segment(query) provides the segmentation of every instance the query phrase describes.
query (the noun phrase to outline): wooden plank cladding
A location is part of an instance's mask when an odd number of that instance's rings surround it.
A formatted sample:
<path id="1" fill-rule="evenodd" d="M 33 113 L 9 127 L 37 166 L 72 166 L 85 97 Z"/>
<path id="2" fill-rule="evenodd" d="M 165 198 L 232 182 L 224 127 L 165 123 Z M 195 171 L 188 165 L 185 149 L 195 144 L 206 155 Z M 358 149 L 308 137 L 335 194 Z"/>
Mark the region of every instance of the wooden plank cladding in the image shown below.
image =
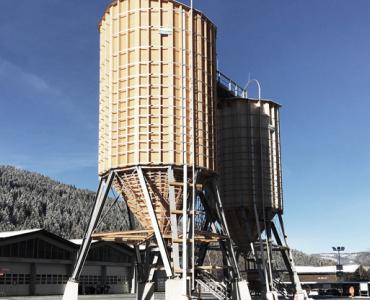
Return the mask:
<path id="1" fill-rule="evenodd" d="M 193 22 L 193 52 L 191 48 L 191 13 L 188 7 L 175 1 L 165 0 L 117 0 L 108 6 L 99 25 L 100 39 L 100 99 L 99 140 L 99 175 L 106 174 L 109 170 L 139 165 L 195 165 L 202 168 L 213 170 L 215 165 L 214 133 L 216 73 L 215 47 L 216 43 L 216 27 L 201 13 L 194 9 Z M 186 134 L 182 131 L 185 126 Z"/>

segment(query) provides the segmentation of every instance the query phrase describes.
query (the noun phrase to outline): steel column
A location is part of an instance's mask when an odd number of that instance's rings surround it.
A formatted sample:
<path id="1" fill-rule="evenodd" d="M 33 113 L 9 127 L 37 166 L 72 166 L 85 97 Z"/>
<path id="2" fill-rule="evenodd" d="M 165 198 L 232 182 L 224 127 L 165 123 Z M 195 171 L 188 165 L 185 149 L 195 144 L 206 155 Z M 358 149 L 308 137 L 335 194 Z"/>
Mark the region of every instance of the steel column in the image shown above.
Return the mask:
<path id="1" fill-rule="evenodd" d="M 238 280 L 240 280 L 240 274 L 238 266 L 236 262 L 235 252 L 234 251 L 231 239 L 229 230 L 227 225 L 226 218 L 224 212 L 220 194 L 219 191 L 218 186 L 215 179 L 214 179 L 212 183 L 213 184 L 213 188 L 216 194 L 216 200 L 217 208 L 219 212 L 220 216 L 219 215 L 220 221 L 226 236 L 228 237 L 227 240 L 228 250 L 231 257 L 232 266 L 236 275 Z"/>
<path id="2" fill-rule="evenodd" d="M 284 241 L 285 246 L 287 250 L 291 268 L 292 270 L 294 280 L 293 284 L 294 283 L 296 291 L 297 294 L 301 294 L 305 293 L 305 292 L 302 287 L 298 274 L 296 270 L 294 261 L 293 256 L 288 245 L 287 238 L 285 231 L 284 223 L 281 214 L 278 214 L 278 217 L 280 225 L 282 230 Z"/>
<path id="3" fill-rule="evenodd" d="M 78 300 L 78 282 L 82 269 L 87 257 L 91 244 L 92 237 L 91 236 L 97 225 L 113 181 L 115 177 L 115 173 L 111 172 L 108 177 L 100 180 L 99 186 L 98 190 L 96 194 L 94 206 L 90 216 L 88 226 L 85 232 L 81 247 L 78 253 L 76 263 L 75 263 L 71 278 L 68 281 L 64 291 L 63 300 Z"/>
<path id="4" fill-rule="evenodd" d="M 170 210 L 171 235 L 173 241 L 178 239 L 178 226 L 177 215 L 172 212 L 176 210 L 175 187 L 169 184 L 169 195 L 168 199 Z M 172 243 L 172 256 L 174 267 L 174 269 L 180 269 L 180 257 L 179 244 L 177 243 Z M 169 167 L 168 170 L 168 179 L 169 183 L 175 181 L 173 167 Z"/>
<path id="5" fill-rule="evenodd" d="M 295 279 L 293 274 L 293 270 L 292 270 L 289 257 L 286 252 L 285 249 L 285 244 L 284 246 L 279 235 L 276 227 L 274 223 L 272 223 L 272 230 L 275 237 L 275 239 L 277 243 L 280 247 L 280 251 L 284 262 L 287 268 L 291 282 L 294 284 Z"/>
<path id="6" fill-rule="evenodd" d="M 153 206 L 147 186 L 145 178 L 141 167 L 137 167 L 137 171 L 139 178 L 140 183 L 144 197 L 146 202 L 146 206 L 149 214 L 157 242 L 165 269 L 167 277 L 172 277 L 173 275 L 166 246 L 161 233 Z"/>
<path id="7" fill-rule="evenodd" d="M 77 260 L 72 274 L 71 279 L 75 281 L 78 280 L 90 248 L 92 237 L 91 239 L 92 234 L 95 229 L 98 222 L 104 205 L 114 178 L 115 176 L 114 172 L 111 172 L 106 180 L 102 179 L 100 183 L 99 188 L 97 193 L 94 207 L 90 217 L 90 220 L 86 231 L 79 251 Z"/>

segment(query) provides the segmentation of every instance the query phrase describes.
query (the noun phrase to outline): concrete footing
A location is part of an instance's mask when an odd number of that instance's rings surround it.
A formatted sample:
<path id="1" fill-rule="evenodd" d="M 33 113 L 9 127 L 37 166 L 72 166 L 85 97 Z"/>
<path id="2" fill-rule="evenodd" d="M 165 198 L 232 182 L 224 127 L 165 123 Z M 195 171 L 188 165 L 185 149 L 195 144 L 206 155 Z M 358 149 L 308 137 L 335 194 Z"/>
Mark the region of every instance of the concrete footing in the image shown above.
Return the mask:
<path id="1" fill-rule="evenodd" d="M 278 300 L 278 293 L 275 291 L 269 291 L 271 292 L 266 292 L 265 298 L 267 299 L 265 300 Z"/>
<path id="2" fill-rule="evenodd" d="M 183 280 L 179 279 L 167 279 L 165 285 L 165 300 L 185 300 L 189 299 L 187 295 L 184 295 L 183 290 Z M 189 286 L 189 282 L 187 282 L 187 287 Z"/>
<path id="3" fill-rule="evenodd" d="M 241 300 L 251 300 L 251 297 L 248 285 L 248 282 L 245 280 L 239 280 L 241 281 L 237 281 L 233 282 L 232 287 L 232 299 Z"/>
<path id="4" fill-rule="evenodd" d="M 294 300 L 307 300 L 312 299 L 308 297 L 306 290 L 302 290 L 298 292 L 294 295 Z"/>
<path id="5" fill-rule="evenodd" d="M 154 283 L 152 282 L 148 282 L 146 283 L 138 283 L 137 289 L 136 300 L 154 300 Z"/>
<path id="6" fill-rule="evenodd" d="M 78 282 L 70 280 L 69 280 L 66 285 L 62 300 L 78 300 L 78 286 L 79 286 Z"/>

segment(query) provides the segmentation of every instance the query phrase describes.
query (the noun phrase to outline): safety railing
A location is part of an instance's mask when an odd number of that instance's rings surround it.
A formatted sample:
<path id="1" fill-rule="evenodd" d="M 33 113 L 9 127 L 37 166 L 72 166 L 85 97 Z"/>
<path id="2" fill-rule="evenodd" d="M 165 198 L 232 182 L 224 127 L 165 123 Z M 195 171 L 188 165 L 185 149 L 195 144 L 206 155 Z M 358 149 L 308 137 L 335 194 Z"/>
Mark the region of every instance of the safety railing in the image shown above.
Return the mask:
<path id="1" fill-rule="evenodd" d="M 229 91 L 235 96 L 237 97 L 241 97 L 246 98 L 247 96 L 247 91 L 240 86 L 234 81 L 220 72 L 221 71 L 217 71 L 217 81 L 225 88 Z"/>

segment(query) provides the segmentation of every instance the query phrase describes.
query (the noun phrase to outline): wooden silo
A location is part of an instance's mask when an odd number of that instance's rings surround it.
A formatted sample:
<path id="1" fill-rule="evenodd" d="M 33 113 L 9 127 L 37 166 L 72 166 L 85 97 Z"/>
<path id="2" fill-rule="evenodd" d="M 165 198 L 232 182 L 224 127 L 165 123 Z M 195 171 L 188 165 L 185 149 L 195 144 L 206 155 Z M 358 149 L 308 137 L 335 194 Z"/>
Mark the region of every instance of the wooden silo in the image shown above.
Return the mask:
<path id="1" fill-rule="evenodd" d="M 216 27 L 201 13 L 194 10 L 193 39 L 191 42 L 191 12 L 189 7 L 175 1 L 167 0 L 122 0 L 113 2 L 107 8 L 99 26 L 100 38 L 100 111 L 99 134 L 99 174 L 103 176 L 112 170 L 117 170 L 121 180 L 115 180 L 114 186 L 127 200 L 131 210 L 146 229 L 151 229 L 150 222 L 135 167 L 140 165 L 151 184 L 149 189 L 161 230 L 165 232 L 169 221 L 168 196 L 168 166 L 174 167 L 174 180 L 182 181 L 182 166 L 201 168 L 213 172 L 215 165 L 214 133 L 216 70 L 215 46 L 216 42 Z M 177 198 L 177 207 L 181 206 L 182 197 Z M 176 187 L 176 195 L 181 193 L 180 187 Z"/>

